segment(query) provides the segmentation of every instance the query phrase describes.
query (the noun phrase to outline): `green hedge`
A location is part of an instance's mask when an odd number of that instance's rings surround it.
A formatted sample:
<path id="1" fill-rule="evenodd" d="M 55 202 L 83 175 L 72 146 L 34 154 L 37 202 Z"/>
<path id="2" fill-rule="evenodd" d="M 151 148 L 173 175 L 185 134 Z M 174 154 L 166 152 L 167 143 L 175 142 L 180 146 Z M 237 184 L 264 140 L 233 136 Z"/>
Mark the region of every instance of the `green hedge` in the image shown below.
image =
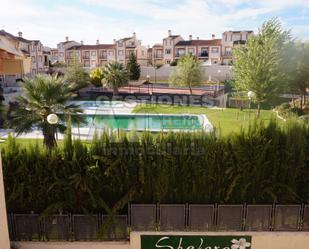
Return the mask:
<path id="1" fill-rule="evenodd" d="M 106 212 L 122 210 L 128 202 L 143 203 L 232 203 L 254 203 L 263 204 L 276 202 L 283 203 L 309 202 L 309 127 L 296 123 L 291 123 L 282 127 L 272 122 L 265 127 L 261 124 L 252 125 L 249 130 L 223 138 L 217 138 L 214 134 L 196 133 L 171 133 L 154 136 L 146 132 L 139 136 L 135 134 L 104 134 L 100 137 L 95 137 L 90 145 L 77 140 L 72 141 L 69 133 L 63 145 L 51 152 L 38 145 L 27 147 L 19 145 L 15 139 L 10 138 L 7 145 L 2 149 L 7 203 L 9 211 L 18 212 L 83 212 Z"/>

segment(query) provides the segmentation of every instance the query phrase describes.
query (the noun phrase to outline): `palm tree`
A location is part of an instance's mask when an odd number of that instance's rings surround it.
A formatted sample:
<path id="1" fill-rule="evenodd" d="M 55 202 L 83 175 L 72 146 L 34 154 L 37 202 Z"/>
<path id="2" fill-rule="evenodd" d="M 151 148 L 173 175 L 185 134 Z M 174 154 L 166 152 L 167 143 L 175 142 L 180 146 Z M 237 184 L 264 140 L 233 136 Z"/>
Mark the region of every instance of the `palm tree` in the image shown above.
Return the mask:
<path id="1" fill-rule="evenodd" d="M 65 82 L 63 78 L 61 77 L 46 75 L 37 75 L 32 79 L 26 79 L 23 85 L 24 95 L 16 98 L 16 107 L 11 112 L 11 121 L 10 123 L 18 134 L 31 131 L 40 128 L 42 131 L 44 138 L 44 144 L 51 150 L 56 144 L 55 134 L 57 129 L 62 132 L 65 130 L 65 120 L 67 117 L 72 115 L 72 121 L 82 121 L 81 116 L 73 114 L 82 113 L 82 109 L 75 105 L 68 103 L 68 101 L 74 97 L 75 93 L 73 91 L 76 85 Z M 56 124 L 49 124 L 47 118 L 49 114 L 58 114 L 60 121 Z"/>
<path id="2" fill-rule="evenodd" d="M 127 70 L 122 63 L 116 62 L 113 62 L 109 63 L 103 67 L 103 78 L 102 82 L 103 86 L 105 86 L 113 88 L 113 94 L 119 93 L 118 92 L 118 88 L 127 85 L 129 80 L 129 74 Z"/>

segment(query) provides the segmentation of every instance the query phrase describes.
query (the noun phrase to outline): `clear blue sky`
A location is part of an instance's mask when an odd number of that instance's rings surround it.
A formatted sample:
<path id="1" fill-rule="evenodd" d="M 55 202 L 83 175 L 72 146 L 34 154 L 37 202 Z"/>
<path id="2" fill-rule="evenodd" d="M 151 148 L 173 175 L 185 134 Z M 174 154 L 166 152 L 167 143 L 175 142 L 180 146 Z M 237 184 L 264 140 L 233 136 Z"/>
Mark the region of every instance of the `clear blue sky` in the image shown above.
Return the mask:
<path id="1" fill-rule="evenodd" d="M 86 44 L 94 44 L 97 39 L 102 43 L 112 43 L 113 39 L 130 36 L 134 31 L 145 46 L 160 42 L 167 34 L 167 30 L 171 29 L 174 34 L 181 34 L 186 40 L 191 33 L 194 37 L 198 36 L 202 39 L 209 39 L 213 33 L 218 37 L 226 30 L 246 30 L 250 29 L 257 31 L 259 26 L 266 20 L 275 16 L 279 17 L 286 29 L 291 29 L 294 36 L 304 40 L 309 40 L 309 0 L 258 0 L 254 1 L 248 0 L 0 0 L 1 11 L 0 20 L 0 29 L 4 29 L 9 32 L 15 34 L 19 31 L 23 32 L 25 38 L 32 39 L 39 39 L 46 45 L 54 47 L 67 36 L 77 41 L 83 40 Z"/>

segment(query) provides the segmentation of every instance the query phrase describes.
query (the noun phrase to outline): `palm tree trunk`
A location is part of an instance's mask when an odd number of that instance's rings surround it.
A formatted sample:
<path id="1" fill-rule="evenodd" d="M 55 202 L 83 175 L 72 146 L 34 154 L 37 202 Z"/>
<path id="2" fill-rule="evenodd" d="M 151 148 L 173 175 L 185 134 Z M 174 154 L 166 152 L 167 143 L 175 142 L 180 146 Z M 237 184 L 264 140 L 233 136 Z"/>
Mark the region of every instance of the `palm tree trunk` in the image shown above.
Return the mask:
<path id="1" fill-rule="evenodd" d="M 44 144 L 49 150 L 53 149 L 57 144 L 56 142 L 55 135 L 55 127 L 52 125 L 45 125 L 47 126 L 43 128 Z"/>

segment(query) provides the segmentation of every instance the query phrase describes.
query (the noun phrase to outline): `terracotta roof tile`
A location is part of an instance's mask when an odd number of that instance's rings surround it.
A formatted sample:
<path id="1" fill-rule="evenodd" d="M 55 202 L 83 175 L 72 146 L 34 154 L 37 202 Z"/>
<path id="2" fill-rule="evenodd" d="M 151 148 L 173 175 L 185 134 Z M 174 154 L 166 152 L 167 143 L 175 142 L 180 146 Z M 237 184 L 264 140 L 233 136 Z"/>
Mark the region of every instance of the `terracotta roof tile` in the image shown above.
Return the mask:
<path id="1" fill-rule="evenodd" d="M 222 41 L 221 39 L 213 39 L 211 40 L 190 40 L 180 41 L 174 46 L 220 46 Z"/>
<path id="2" fill-rule="evenodd" d="M 115 44 L 101 44 L 97 45 L 77 45 L 73 46 L 67 50 L 87 50 L 96 49 L 94 50 L 101 49 L 115 49 Z"/>

